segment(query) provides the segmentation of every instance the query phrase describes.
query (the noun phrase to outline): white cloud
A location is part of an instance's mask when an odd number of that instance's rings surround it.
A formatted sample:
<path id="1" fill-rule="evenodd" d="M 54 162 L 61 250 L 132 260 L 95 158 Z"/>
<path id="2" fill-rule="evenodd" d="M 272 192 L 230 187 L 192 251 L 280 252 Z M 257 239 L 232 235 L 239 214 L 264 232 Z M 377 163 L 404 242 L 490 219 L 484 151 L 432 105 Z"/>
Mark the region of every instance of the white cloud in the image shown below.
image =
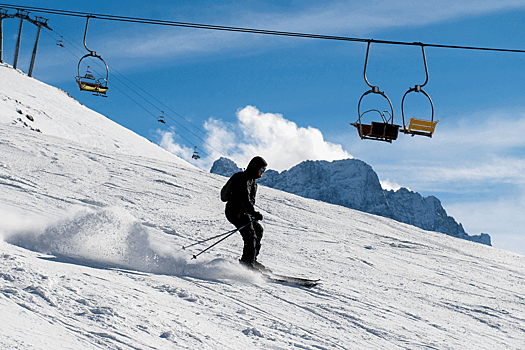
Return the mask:
<path id="1" fill-rule="evenodd" d="M 269 168 L 280 171 L 285 170 L 305 160 L 325 160 L 330 161 L 351 158 L 353 157 L 339 145 L 325 141 L 320 130 L 310 127 L 298 127 L 296 123 L 286 120 L 281 114 L 263 113 L 253 106 L 248 106 L 237 111 L 237 124 L 227 124 L 222 121 L 211 118 L 205 123 L 204 127 L 207 131 L 206 142 L 203 147 L 207 156 L 196 164 L 201 167 L 208 167 L 217 159 L 224 156 L 234 161 L 241 167 L 245 167 L 253 156 L 259 155 L 266 159 L 269 164 Z M 158 132 L 161 137 L 160 146 L 176 154 L 187 160 L 191 158 L 191 149 L 177 144 L 172 132 Z"/>
<path id="2" fill-rule="evenodd" d="M 253 106 L 247 106 L 237 112 L 238 123 L 236 127 L 237 132 L 235 136 L 238 142 L 235 146 L 232 142 L 224 152 L 241 166 L 245 166 L 246 161 L 257 155 L 263 156 L 268 162 L 271 169 L 281 171 L 289 168 L 305 160 L 326 160 L 331 161 L 339 159 L 353 158 L 341 146 L 325 141 L 321 131 L 315 128 L 298 127 L 296 123 L 286 120 L 281 114 L 263 113 Z M 211 135 L 223 135 L 234 136 L 229 132 L 219 123 L 209 122 L 206 127 Z"/>
<path id="3" fill-rule="evenodd" d="M 169 131 L 158 129 L 156 134 L 160 137 L 159 144 L 161 147 L 174 154 L 187 161 L 191 161 L 194 149 L 179 144 L 174 141 L 178 137 L 173 128 Z"/>
<path id="4" fill-rule="evenodd" d="M 400 1 L 340 1 L 324 2 L 320 5 L 291 9 L 280 6 L 277 11 L 255 12 L 250 8 L 235 8 L 236 17 L 226 19 L 220 25 L 284 31 L 353 36 L 359 36 L 390 28 L 421 26 L 467 16 L 475 16 L 503 10 L 525 7 L 524 1 L 509 0 L 495 1 L 465 1 L 445 0 L 437 2 L 424 2 L 412 0 Z M 125 33 L 123 37 L 114 37 L 104 45 L 104 52 L 109 56 L 121 56 L 122 51 L 126 53 L 126 57 L 170 57 L 189 54 L 236 50 L 249 50 L 262 45 L 272 45 L 276 42 L 268 40 L 268 36 L 217 31 L 201 30 L 184 28 L 180 29 L 156 27 L 144 29 L 133 34 Z M 206 19 L 199 19 L 199 23 L 205 23 Z"/>
<path id="5" fill-rule="evenodd" d="M 239 33 L 229 33 L 221 31 L 211 31 L 191 29 L 175 29 L 171 28 L 152 32 L 139 32 L 135 35 L 127 35 L 124 37 L 112 37 L 108 40 L 105 40 L 105 44 L 99 51 L 103 52 L 109 57 L 120 57 L 124 51 L 127 57 L 140 58 L 160 58 L 164 57 L 169 58 L 185 56 L 203 53 L 207 54 L 222 51 L 228 51 L 232 49 L 237 49 L 245 43 Z"/>
<path id="6" fill-rule="evenodd" d="M 511 0 L 495 1 L 491 0 L 479 1 L 469 0 L 471 1 L 442 0 L 438 2 L 424 2 L 416 0 L 394 1 L 383 0 L 363 2 L 364 1 L 339 1 L 323 2 L 322 5 L 308 7 L 298 11 L 283 13 L 245 15 L 249 20 L 245 20 L 246 26 L 254 26 L 258 28 L 270 28 L 275 30 L 325 34 L 356 33 L 370 33 L 374 31 L 397 27 L 426 25 L 466 16 L 474 16 L 512 8 L 524 8 L 525 4 L 521 1 Z"/>
<path id="7" fill-rule="evenodd" d="M 401 187 L 405 187 L 391 181 L 388 179 L 385 180 L 381 180 L 380 183 L 383 189 L 389 191 L 391 190 L 396 191 L 400 189 Z"/>

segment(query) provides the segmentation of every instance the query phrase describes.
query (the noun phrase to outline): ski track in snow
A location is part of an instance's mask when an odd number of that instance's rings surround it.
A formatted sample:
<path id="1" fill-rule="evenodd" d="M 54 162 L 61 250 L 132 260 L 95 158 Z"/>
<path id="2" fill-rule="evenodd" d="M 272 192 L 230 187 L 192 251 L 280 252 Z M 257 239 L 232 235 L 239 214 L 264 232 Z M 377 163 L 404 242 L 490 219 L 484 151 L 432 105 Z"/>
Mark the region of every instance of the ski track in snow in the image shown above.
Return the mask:
<path id="1" fill-rule="evenodd" d="M 47 122 L 58 119 L 59 107 L 36 106 L 21 93 L 15 98 L 0 90 L 5 104 L 0 106 L 0 239 L 0 349 L 249 349 L 523 349 L 525 336 L 525 258 L 512 253 L 417 228 L 384 218 L 260 187 L 257 206 L 263 211 L 265 232 L 260 260 L 278 273 L 323 279 L 322 284 L 311 289 L 264 282 L 261 276 L 240 267 L 237 261 L 243 245 L 238 233 L 194 261 L 189 258 L 206 244 L 182 250 L 181 246 L 233 229 L 224 217 L 219 191 L 226 179 L 199 170 L 160 150 L 151 159 L 144 150 L 134 151 L 134 139 L 122 132 L 119 140 L 106 143 L 96 135 L 77 136 L 72 130 L 59 138 Z M 20 114 L 14 108 L 30 111 L 36 122 L 32 129 L 16 121 Z M 86 128 L 104 130 L 103 120 L 93 115 L 79 120 Z M 38 97 L 47 90 L 38 86 L 31 90 Z M 151 146 L 138 140 L 136 148 Z"/>

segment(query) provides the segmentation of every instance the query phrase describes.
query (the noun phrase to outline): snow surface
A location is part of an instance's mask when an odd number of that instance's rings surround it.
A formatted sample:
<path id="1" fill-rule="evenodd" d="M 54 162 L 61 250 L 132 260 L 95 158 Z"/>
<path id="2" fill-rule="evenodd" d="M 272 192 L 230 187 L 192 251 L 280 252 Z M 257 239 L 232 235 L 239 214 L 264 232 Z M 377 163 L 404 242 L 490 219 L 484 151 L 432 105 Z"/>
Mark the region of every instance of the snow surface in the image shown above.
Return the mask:
<path id="1" fill-rule="evenodd" d="M 63 92 L 39 82 L 5 66 L 0 66 L 0 192 L 0 349 L 412 349 L 521 349 L 525 348 L 525 256 L 420 229 L 393 220 L 259 186 L 257 203 L 265 218 L 261 261 L 279 273 L 322 278 L 323 284 L 311 289 L 264 282 L 260 276 L 239 266 L 237 262 L 243 243 L 237 234 L 195 260 L 189 258 L 206 244 L 183 250 L 181 246 L 233 229 L 224 217 L 219 191 L 227 178 L 201 171 L 74 101 Z"/>

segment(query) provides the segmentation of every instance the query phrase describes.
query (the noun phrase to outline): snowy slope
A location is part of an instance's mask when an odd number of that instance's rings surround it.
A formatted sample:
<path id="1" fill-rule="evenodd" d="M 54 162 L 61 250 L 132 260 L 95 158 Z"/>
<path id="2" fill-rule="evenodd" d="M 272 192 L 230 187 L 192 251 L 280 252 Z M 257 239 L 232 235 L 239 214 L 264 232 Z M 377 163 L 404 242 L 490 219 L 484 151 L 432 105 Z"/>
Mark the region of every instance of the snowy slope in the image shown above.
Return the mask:
<path id="1" fill-rule="evenodd" d="M 102 115 L 87 108 L 71 97 L 66 92 L 29 77 L 19 70 L 15 70 L 3 62 L 0 66 L 0 123 L 20 126 L 32 130 L 37 130 L 43 134 L 56 136 L 94 147 L 126 154 L 130 154 L 175 162 L 191 165 L 140 136 L 119 125 Z"/>
<path id="2" fill-rule="evenodd" d="M 279 272 L 321 278 L 323 285 L 309 289 L 266 283 L 256 274 L 240 267 L 236 261 L 243 246 L 237 234 L 196 260 L 189 259 L 201 246 L 184 251 L 180 246 L 232 229 L 224 217 L 218 193 L 226 178 L 199 170 L 160 150 L 130 152 L 142 139 L 101 116 L 93 132 L 87 110 L 69 120 L 65 110 L 70 108 L 67 100 L 50 106 L 23 101 L 25 108 L 52 115 L 47 106 L 64 116 L 60 123 L 80 123 L 86 126 L 78 136 L 73 129 L 58 135 L 52 123 L 33 126 L 41 133 L 7 119 L 14 98 L 2 87 L 4 100 L 0 102 L 0 120 L 9 120 L 0 124 L 0 287 L 0 349 L 12 349 L 422 349 L 523 349 L 525 336 L 525 258 L 512 253 L 420 229 L 396 221 L 300 197 L 260 186 L 257 203 L 264 215 L 265 234 L 260 260 Z M 25 89 L 34 93 L 33 80 L 16 73 L 11 83 L 22 97 Z M 114 127 L 116 131 L 105 139 L 103 131 Z M 111 146 L 118 134 L 119 148 Z M 35 102 L 45 98 L 35 95 Z"/>

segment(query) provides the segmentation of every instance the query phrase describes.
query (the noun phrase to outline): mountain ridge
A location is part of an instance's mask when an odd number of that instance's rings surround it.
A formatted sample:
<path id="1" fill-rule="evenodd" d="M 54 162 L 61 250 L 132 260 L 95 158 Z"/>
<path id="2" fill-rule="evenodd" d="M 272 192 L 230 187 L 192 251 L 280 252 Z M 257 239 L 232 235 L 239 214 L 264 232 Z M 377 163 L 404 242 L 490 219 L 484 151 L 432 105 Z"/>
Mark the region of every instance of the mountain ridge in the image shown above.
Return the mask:
<path id="1" fill-rule="evenodd" d="M 470 235 L 466 233 L 462 225 L 452 217 L 448 216 L 439 199 L 434 196 L 423 197 L 419 193 L 411 191 L 403 187 L 396 191 L 383 189 L 377 175 L 370 165 L 358 159 L 346 159 L 333 161 L 304 161 L 287 170 L 280 172 L 269 169 L 258 182 L 259 184 L 301 196 L 343 206 L 368 213 L 392 219 L 418 227 L 428 231 L 435 231 L 459 238 L 491 246 L 491 236 L 483 232 L 479 235 Z M 210 172 L 228 177 L 241 170 L 234 162 L 226 158 L 220 158 L 214 162 Z"/>

